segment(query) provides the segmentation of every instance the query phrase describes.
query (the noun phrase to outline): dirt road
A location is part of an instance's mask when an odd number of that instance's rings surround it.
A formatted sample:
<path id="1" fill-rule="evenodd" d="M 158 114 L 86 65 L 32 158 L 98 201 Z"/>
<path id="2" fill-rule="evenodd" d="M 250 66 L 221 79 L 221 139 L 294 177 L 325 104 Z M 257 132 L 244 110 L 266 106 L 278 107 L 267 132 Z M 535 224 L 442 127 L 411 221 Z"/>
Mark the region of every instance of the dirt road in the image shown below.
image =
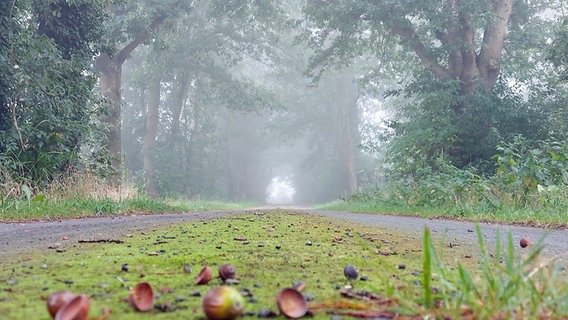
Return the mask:
<path id="1" fill-rule="evenodd" d="M 36 250 L 45 250 L 50 247 L 58 246 L 62 248 L 76 244 L 80 240 L 115 240 L 122 239 L 129 234 L 146 231 L 163 226 L 182 223 L 216 218 L 256 210 L 268 210 L 269 207 L 237 211 L 144 215 L 74 219 L 58 221 L 19 223 L 0 223 L 0 257 L 5 257 L 19 253 Z M 438 220 L 375 214 L 364 214 L 343 212 L 323 211 L 296 208 L 295 211 L 301 210 L 316 215 L 337 219 L 341 219 L 358 224 L 376 227 L 385 232 L 404 233 L 418 237 L 422 237 L 424 225 L 429 227 L 436 241 L 443 239 L 449 245 L 469 246 L 474 250 L 478 250 L 478 242 L 475 223 L 449 220 Z M 568 261 L 568 230 L 550 230 L 528 227 L 522 227 L 484 223 L 480 225 L 485 242 L 489 248 L 494 247 L 497 233 L 501 235 L 502 242 L 506 242 L 508 233 L 512 233 L 515 246 L 517 246 L 521 237 L 528 236 L 533 242 L 546 235 L 544 254 L 550 257 L 559 256 L 562 261 Z"/>

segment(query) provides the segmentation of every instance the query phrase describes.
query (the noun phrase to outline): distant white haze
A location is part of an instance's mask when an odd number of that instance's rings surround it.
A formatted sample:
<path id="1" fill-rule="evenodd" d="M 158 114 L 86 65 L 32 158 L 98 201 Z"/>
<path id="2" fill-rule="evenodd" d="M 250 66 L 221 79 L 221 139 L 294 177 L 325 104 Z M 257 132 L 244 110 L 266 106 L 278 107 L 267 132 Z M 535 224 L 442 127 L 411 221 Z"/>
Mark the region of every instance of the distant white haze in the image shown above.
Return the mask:
<path id="1" fill-rule="evenodd" d="M 267 187 L 266 194 L 266 202 L 270 204 L 289 204 L 293 203 L 293 198 L 296 191 L 291 182 L 291 179 L 288 177 L 275 176 L 271 181 Z"/>

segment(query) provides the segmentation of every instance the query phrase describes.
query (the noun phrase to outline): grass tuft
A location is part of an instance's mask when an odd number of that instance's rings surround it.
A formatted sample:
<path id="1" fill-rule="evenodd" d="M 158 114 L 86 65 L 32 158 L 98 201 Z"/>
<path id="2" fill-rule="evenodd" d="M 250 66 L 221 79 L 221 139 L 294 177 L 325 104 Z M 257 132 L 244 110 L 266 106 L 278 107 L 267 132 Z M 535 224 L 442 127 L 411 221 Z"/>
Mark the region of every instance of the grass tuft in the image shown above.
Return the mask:
<path id="1" fill-rule="evenodd" d="M 107 215 L 118 215 L 134 213 L 194 212 L 196 211 L 219 210 L 243 208 L 252 205 L 248 203 L 230 203 L 200 199 L 166 198 L 153 199 L 147 196 L 132 184 L 126 184 L 116 187 L 108 184 L 105 180 L 86 172 L 76 172 L 56 180 L 48 186 L 40 190 L 25 183 L 17 183 L 5 176 L 5 183 L 0 185 L 0 221 L 46 220 L 66 218 L 83 217 Z"/>

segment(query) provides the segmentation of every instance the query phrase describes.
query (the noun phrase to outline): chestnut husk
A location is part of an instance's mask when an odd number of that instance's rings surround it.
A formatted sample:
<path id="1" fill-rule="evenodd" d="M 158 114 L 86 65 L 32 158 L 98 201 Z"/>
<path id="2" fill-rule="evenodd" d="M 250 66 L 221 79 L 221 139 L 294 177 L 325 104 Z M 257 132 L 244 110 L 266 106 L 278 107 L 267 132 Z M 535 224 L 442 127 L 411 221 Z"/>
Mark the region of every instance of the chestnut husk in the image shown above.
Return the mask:
<path id="1" fill-rule="evenodd" d="M 219 277 L 224 281 L 228 279 L 234 279 L 236 274 L 236 270 L 234 266 L 230 264 L 223 264 L 219 269 Z"/>
<path id="2" fill-rule="evenodd" d="M 90 306 L 90 300 L 86 295 L 82 294 L 69 301 L 68 303 L 58 310 L 54 319 L 57 320 L 86 320 L 88 315 Z"/>
<path id="3" fill-rule="evenodd" d="M 195 284 L 199 285 L 206 284 L 212 279 L 212 272 L 210 267 L 209 266 L 205 266 L 200 272 L 195 280 Z"/>
<path id="4" fill-rule="evenodd" d="M 77 296 L 70 291 L 64 290 L 62 291 L 58 291 L 53 293 L 48 296 L 47 301 L 47 305 L 48 311 L 53 319 L 60 309 L 76 297 Z"/>
<path id="5" fill-rule="evenodd" d="M 278 293 L 277 300 L 277 304 L 280 311 L 283 314 L 288 318 L 297 319 L 305 316 L 308 311 L 308 305 L 306 300 L 300 292 L 293 288 L 285 288 Z"/>
<path id="6" fill-rule="evenodd" d="M 148 282 L 140 282 L 135 286 L 131 289 L 128 301 L 132 305 L 135 310 L 142 312 L 148 311 L 152 309 L 154 304 L 154 295 L 152 287 Z"/>
<path id="7" fill-rule="evenodd" d="M 232 287 L 226 286 L 221 286 L 210 289 L 205 295 L 202 301 L 202 308 L 208 320 L 233 320 L 244 314 L 244 299 L 238 290 Z"/>

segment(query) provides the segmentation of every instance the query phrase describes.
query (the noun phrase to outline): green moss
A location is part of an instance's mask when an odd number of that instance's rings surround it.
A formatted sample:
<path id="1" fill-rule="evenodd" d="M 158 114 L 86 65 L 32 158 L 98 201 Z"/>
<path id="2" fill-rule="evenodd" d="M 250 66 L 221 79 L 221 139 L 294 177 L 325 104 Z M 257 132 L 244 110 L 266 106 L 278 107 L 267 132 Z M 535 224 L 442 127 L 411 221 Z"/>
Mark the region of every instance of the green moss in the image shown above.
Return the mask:
<path id="1" fill-rule="evenodd" d="M 0 313 L 6 319 L 49 319 L 44 298 L 51 293 L 60 290 L 70 290 L 76 293 L 86 293 L 91 299 L 90 317 L 101 317 L 103 307 L 111 308 L 111 319 L 168 319 L 177 318 L 193 319 L 204 318 L 200 305 L 202 297 L 208 289 L 220 285 L 222 281 L 215 278 L 205 286 L 194 285 L 194 279 L 205 264 L 211 266 L 215 277 L 219 265 L 230 263 L 236 267 L 240 283 L 235 285 L 239 289 L 249 289 L 255 297 L 247 297 L 246 311 L 257 313 L 262 307 L 278 312 L 275 299 L 279 290 L 291 286 L 294 281 L 306 282 L 305 293 L 311 293 L 316 299 L 311 303 L 317 319 L 329 319 L 321 307 L 344 301 L 339 291 L 350 283 L 343 277 L 343 267 L 349 263 L 358 266 L 361 276 L 366 276 L 368 281 L 356 280 L 352 283 L 355 289 L 366 290 L 395 299 L 391 306 L 413 314 L 419 307 L 415 303 L 422 291 L 420 287 L 422 256 L 422 235 L 394 234 L 383 229 L 350 225 L 336 220 L 326 219 L 300 212 L 270 210 L 245 213 L 219 219 L 181 224 L 159 229 L 135 233 L 124 239 L 124 243 L 73 243 L 58 252 L 54 249 L 6 258 L 1 264 L 0 287 Z M 135 312 L 126 301 L 130 288 L 140 281 L 149 281 L 158 295 L 155 303 L 167 307 L 165 312 L 156 309 L 144 314 Z M 448 261 L 454 261 L 466 248 L 457 248 L 445 255 Z M 186 263 L 192 267 L 192 273 L 183 272 Z"/>

